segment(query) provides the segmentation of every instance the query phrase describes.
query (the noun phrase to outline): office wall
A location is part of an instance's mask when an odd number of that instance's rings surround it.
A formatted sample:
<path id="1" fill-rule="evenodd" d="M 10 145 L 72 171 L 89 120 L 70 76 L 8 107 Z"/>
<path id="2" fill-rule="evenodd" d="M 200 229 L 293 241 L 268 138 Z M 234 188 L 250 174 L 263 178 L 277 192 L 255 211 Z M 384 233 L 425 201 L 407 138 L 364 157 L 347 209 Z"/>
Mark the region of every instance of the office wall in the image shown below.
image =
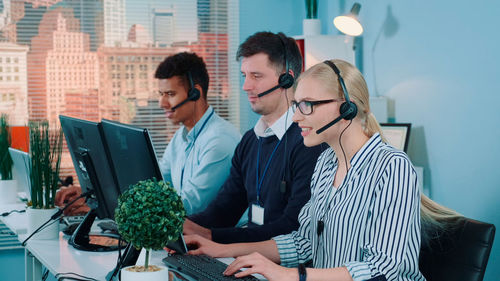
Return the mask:
<path id="1" fill-rule="evenodd" d="M 289 36 L 298 35 L 302 33 L 302 20 L 305 16 L 304 4 L 304 0 L 240 0 L 239 4 L 240 12 L 240 44 L 249 36 L 259 31 L 283 32 Z M 240 94 L 245 96 L 240 103 L 240 128 L 243 133 L 253 127 L 260 116 L 251 111 L 246 95 L 241 89 L 243 84 L 243 79 L 240 79 Z"/>
<path id="2" fill-rule="evenodd" d="M 500 179 L 498 175 L 500 154 L 500 71 L 498 66 L 500 61 L 500 38 L 498 34 L 500 1 L 413 1 L 381 0 L 377 1 L 359 0 L 362 5 L 360 16 L 366 31 L 363 36 L 363 70 L 372 95 L 382 95 L 390 98 L 390 117 L 397 122 L 410 122 L 413 126 L 410 143 L 409 154 L 414 163 L 425 168 L 425 187 L 430 189 L 430 196 L 438 202 L 454 209 L 468 217 L 492 223 L 500 228 Z M 261 0 L 257 1 L 240 1 L 240 36 L 242 41 L 249 35 L 259 30 L 283 31 L 293 35 L 302 33 L 301 21 L 304 16 L 304 1 Z M 320 1 L 319 10 L 323 33 L 338 34 L 332 24 L 333 17 L 349 10 L 354 1 Z M 484 281 L 493 281 L 500 279 L 500 235 L 497 234 Z M 242 103 L 242 129 L 250 128 L 256 120 L 255 114 L 248 112 L 248 104 Z"/>

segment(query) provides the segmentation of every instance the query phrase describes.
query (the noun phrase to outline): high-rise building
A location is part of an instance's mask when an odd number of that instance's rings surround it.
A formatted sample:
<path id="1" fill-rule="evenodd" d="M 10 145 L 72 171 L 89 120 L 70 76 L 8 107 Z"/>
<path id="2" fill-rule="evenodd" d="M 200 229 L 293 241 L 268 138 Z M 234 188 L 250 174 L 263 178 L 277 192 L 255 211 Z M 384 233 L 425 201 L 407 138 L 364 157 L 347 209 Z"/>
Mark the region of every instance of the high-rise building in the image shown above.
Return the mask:
<path id="1" fill-rule="evenodd" d="M 28 103 L 26 59 L 29 47 L 7 42 L 0 42 L 0 112 L 9 114 L 9 123 L 15 125 L 26 125 L 28 118 Z"/>
<path id="2" fill-rule="evenodd" d="M 28 54 L 28 78 L 29 116 L 33 119 L 48 119 L 50 123 L 54 124 L 58 123 L 58 114 L 69 114 L 76 117 L 85 117 L 89 119 L 99 119 L 97 99 L 92 97 L 98 95 L 99 76 L 97 54 L 89 51 L 89 35 L 79 31 L 79 21 L 73 17 L 72 10 L 64 8 L 57 8 L 45 13 L 39 25 L 39 34 L 32 39 L 31 50 Z M 71 107 L 71 111 L 68 110 L 69 102 L 82 102 L 77 106 Z M 95 108 L 95 111 L 87 112 L 87 108 Z M 74 97 L 81 94 L 82 98 Z"/>
<path id="3" fill-rule="evenodd" d="M 145 27 L 139 24 L 134 24 L 130 29 L 128 34 L 127 41 L 136 43 L 140 45 L 149 45 L 151 44 L 151 40 L 149 36 L 149 34 Z"/>
<path id="4" fill-rule="evenodd" d="M 101 117 L 127 123 L 131 123 L 138 126 L 150 128 L 153 142 L 157 151 L 162 153 L 167 143 L 172 136 L 167 135 L 167 131 L 175 132 L 175 130 L 166 130 L 174 125 L 167 123 L 163 110 L 158 105 L 158 81 L 154 77 L 157 66 L 168 56 L 183 51 L 187 51 L 186 48 L 173 47 L 159 48 L 154 46 L 142 47 L 135 45 L 131 47 L 102 47 L 98 50 L 100 83 L 99 107 L 101 112 Z"/>
<path id="5" fill-rule="evenodd" d="M 127 40 L 125 9 L 125 0 L 65 0 L 54 5 L 52 8 L 61 7 L 72 9 L 75 17 L 80 21 L 80 31 L 89 34 L 90 38 L 90 50 L 95 51 L 102 45 L 108 46 L 110 47 L 119 45 Z"/>
<path id="6" fill-rule="evenodd" d="M 121 42 L 125 42 L 127 34 L 126 28 L 125 7 L 125 0 L 101 0 L 103 7 L 103 15 L 98 15 L 103 17 L 101 27 L 103 31 L 101 43 L 103 41 L 105 46 L 117 46 Z"/>
<path id="7" fill-rule="evenodd" d="M 175 12 L 173 8 L 169 9 L 153 9 L 153 15 L 152 19 L 153 23 L 153 38 L 155 43 L 161 45 L 170 45 L 174 42 L 175 36 Z"/>

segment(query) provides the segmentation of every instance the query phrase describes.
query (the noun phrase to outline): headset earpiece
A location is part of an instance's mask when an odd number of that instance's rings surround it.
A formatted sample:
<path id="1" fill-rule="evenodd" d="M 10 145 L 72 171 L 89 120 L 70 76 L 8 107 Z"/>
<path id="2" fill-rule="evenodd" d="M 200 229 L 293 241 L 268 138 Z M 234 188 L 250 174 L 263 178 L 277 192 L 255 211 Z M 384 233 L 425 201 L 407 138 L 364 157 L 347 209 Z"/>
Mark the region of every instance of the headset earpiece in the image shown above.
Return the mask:
<path id="1" fill-rule="evenodd" d="M 295 80 L 293 75 L 290 74 L 290 70 L 289 66 L 288 57 L 287 52 L 288 54 L 288 49 L 286 44 L 287 40 L 286 39 L 282 33 L 277 34 L 283 46 L 283 50 L 285 65 L 285 72 L 279 76 L 278 82 L 280 87 L 286 89 L 287 89 L 293 86 Z"/>
<path id="2" fill-rule="evenodd" d="M 324 63 L 330 67 L 334 72 L 337 76 L 340 85 L 344 94 L 345 102 L 341 104 L 340 109 L 340 114 L 344 120 L 351 120 L 355 118 L 357 114 L 357 108 L 356 104 L 350 101 L 349 95 L 342 76 L 341 75 L 340 71 L 337 67 L 332 61 L 328 60 L 324 61 Z"/>
<path id="3" fill-rule="evenodd" d="M 294 82 L 294 78 L 291 74 L 287 72 L 287 73 L 280 74 L 278 82 L 280 87 L 286 89 L 287 89 L 293 86 Z"/>
<path id="4" fill-rule="evenodd" d="M 346 114 L 344 118 L 342 118 L 346 120 L 350 120 L 354 119 L 357 114 L 357 107 L 355 103 L 348 101 L 350 102 L 343 102 L 340 107 L 340 114 L 342 115 Z"/>
<path id="5" fill-rule="evenodd" d="M 187 74 L 190 86 L 190 88 L 188 91 L 188 95 L 187 99 L 190 101 L 195 101 L 199 99 L 201 95 L 200 90 L 195 87 L 190 70 L 189 72 L 188 70 Z"/>
<path id="6" fill-rule="evenodd" d="M 188 93 L 188 99 L 191 101 L 195 101 L 199 99 L 201 95 L 200 91 L 196 88 L 194 87 L 190 89 Z"/>

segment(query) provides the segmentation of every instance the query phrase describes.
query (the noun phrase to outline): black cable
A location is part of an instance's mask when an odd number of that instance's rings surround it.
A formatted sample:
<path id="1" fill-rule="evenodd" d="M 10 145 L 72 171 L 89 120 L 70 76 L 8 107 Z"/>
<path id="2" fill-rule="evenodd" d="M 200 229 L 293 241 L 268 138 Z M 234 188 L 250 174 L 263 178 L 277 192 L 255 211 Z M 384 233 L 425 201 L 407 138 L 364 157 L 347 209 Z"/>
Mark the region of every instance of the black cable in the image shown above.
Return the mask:
<path id="1" fill-rule="evenodd" d="M 42 281 L 43 281 L 47 280 L 49 272 L 48 269 L 45 269 L 42 275 Z"/>
<path id="2" fill-rule="evenodd" d="M 69 280 L 88 281 L 98 281 L 98 280 L 93 278 L 81 275 L 76 273 L 71 272 L 68 272 L 64 273 L 57 273 L 55 276 L 55 277 L 58 281 L 63 280 Z M 75 276 L 70 276 L 73 275 Z"/>
<path id="3" fill-rule="evenodd" d="M 63 213 L 66 209 L 78 200 L 91 194 L 90 192 L 85 192 L 69 203 L 64 206 L 63 208 L 58 210 L 55 214 L 51 216 L 51 218 L 44 223 L 37 229 L 32 233 L 22 242 L 22 246 L 24 247 L 29 239 L 46 227 L 47 224 L 58 219 Z"/>
<path id="4" fill-rule="evenodd" d="M 22 213 L 26 211 L 25 209 L 23 210 L 12 210 L 8 212 L 3 212 L 5 213 L 0 214 L 1 216 L 5 217 L 15 212 L 20 213 Z"/>
<path id="5" fill-rule="evenodd" d="M 284 135 L 285 139 L 284 148 L 284 172 L 282 180 L 282 184 L 285 184 L 284 189 L 284 191 L 280 190 L 283 193 L 287 192 L 286 191 L 286 180 L 285 182 L 287 167 L 287 125 L 289 110 L 289 106 L 290 102 L 288 99 L 287 93 L 287 89 L 285 89 L 285 96 L 287 104 L 287 110 L 285 118 Z"/>
<path id="6" fill-rule="evenodd" d="M 348 171 L 347 159 L 346 154 L 343 148 L 341 140 L 342 136 L 347 129 L 352 123 L 352 119 L 351 118 L 350 122 L 344 129 L 341 133 L 339 137 L 339 142 L 341 149 L 343 153 L 344 158 L 346 167 L 346 176 Z"/>
<path id="7" fill-rule="evenodd" d="M 115 269 L 116 269 L 111 275 L 109 279 L 109 280 L 113 280 L 113 279 L 118 273 L 122 266 L 124 257 L 122 257 L 121 250 L 121 242 L 122 244 L 121 234 L 118 239 L 118 254 L 117 263 Z"/>

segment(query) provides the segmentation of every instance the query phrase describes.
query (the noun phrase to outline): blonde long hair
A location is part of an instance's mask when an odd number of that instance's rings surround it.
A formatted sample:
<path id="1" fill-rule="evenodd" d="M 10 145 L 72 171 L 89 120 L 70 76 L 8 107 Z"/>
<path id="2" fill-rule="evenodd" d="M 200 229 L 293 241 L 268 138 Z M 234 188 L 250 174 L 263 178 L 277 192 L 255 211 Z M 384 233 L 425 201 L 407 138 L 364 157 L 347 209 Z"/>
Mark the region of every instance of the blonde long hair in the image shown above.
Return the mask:
<path id="1" fill-rule="evenodd" d="M 386 142 L 379 124 L 374 115 L 370 109 L 368 89 L 364 77 L 356 67 L 349 63 L 342 60 L 335 59 L 331 60 L 340 71 L 349 94 L 349 99 L 357 105 L 358 112 L 355 118 L 359 118 L 363 125 L 364 133 L 369 137 L 373 136 L 375 133 L 379 133 L 383 141 Z M 422 230 L 422 241 L 426 242 L 448 229 L 451 229 L 463 216 L 454 211 L 439 204 L 433 201 L 425 195 L 421 193 L 421 206 L 420 210 Z M 326 88 L 337 94 L 336 98 L 343 99 L 344 97 L 341 86 L 336 75 L 328 65 L 324 63 L 319 63 L 304 72 L 298 79 L 295 86 L 302 80 L 311 77 L 320 82 Z"/>

